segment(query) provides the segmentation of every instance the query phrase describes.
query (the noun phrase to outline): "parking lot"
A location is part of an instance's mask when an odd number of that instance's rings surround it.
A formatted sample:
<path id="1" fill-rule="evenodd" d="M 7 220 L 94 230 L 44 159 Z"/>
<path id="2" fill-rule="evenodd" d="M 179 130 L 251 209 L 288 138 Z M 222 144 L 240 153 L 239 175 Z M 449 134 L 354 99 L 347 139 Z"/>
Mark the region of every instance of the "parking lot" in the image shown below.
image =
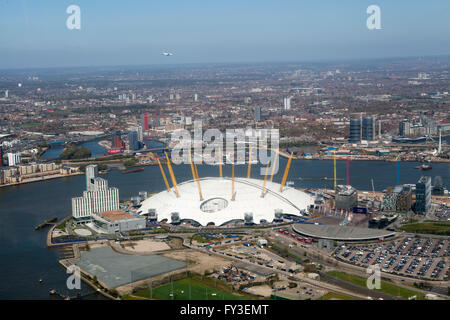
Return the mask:
<path id="1" fill-rule="evenodd" d="M 414 237 L 406 237 L 399 240 L 376 244 L 364 245 L 338 246 L 333 253 L 336 258 L 356 265 L 365 267 L 376 264 L 380 265 L 382 271 L 407 276 L 433 280 L 446 280 L 447 276 L 449 251 L 449 240 L 443 239 L 437 239 L 422 237 L 418 238 Z"/>

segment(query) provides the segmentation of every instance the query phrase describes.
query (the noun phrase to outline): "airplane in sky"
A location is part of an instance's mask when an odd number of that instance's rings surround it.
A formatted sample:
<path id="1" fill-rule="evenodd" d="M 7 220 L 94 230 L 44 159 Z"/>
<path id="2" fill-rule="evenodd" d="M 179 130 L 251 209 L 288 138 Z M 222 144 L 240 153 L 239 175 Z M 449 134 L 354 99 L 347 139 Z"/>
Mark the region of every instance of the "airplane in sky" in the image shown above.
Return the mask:
<path id="1" fill-rule="evenodd" d="M 165 51 L 161 53 L 162 55 L 167 56 L 172 56 L 173 54 L 169 52 L 165 52 Z"/>

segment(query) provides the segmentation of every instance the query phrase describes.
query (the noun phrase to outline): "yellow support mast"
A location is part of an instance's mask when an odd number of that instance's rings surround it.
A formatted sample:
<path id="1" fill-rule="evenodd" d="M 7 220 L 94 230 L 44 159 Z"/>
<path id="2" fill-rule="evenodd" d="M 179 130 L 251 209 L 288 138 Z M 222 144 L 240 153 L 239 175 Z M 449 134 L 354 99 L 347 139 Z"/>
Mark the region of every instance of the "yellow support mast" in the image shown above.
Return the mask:
<path id="1" fill-rule="evenodd" d="M 249 146 L 249 155 L 248 162 L 249 160 L 247 174 L 247 179 L 251 178 L 250 177 L 251 171 L 251 164 L 252 148 L 253 147 Z"/>
<path id="2" fill-rule="evenodd" d="M 166 152 L 165 153 L 167 161 L 167 164 L 171 178 L 175 191 L 177 197 L 179 197 L 179 194 L 176 181 L 175 176 L 173 172 L 170 160 Z"/>
<path id="3" fill-rule="evenodd" d="M 219 147 L 219 165 L 220 177 L 224 176 L 222 174 L 222 162 L 223 160 L 221 150 Z"/>
<path id="4" fill-rule="evenodd" d="M 281 193 L 286 182 L 287 178 L 291 163 L 293 154 L 293 152 L 291 152 L 288 162 L 286 166 L 285 171 L 283 176 L 282 181 L 280 188 L 280 191 Z"/>
<path id="5" fill-rule="evenodd" d="M 164 172 L 164 170 L 158 157 L 157 160 L 157 161 L 162 174 L 162 176 L 164 180 L 167 190 L 170 192 L 170 186 L 167 180 L 166 176 Z"/>
<path id="6" fill-rule="evenodd" d="M 232 164 L 232 196 L 231 200 L 234 201 L 235 199 L 235 191 L 234 176 L 234 164 Z"/>
<path id="7" fill-rule="evenodd" d="M 268 161 L 266 168 L 266 170 L 264 180 L 261 196 L 262 197 L 264 197 L 265 193 L 266 185 L 267 177 L 269 169 L 270 161 Z"/>
<path id="8" fill-rule="evenodd" d="M 191 168 L 192 173 L 193 177 L 193 180 L 197 182 L 198 189 L 200 200 L 201 201 L 203 201 L 203 198 L 201 190 L 200 182 L 198 177 L 198 173 L 196 169 L 197 169 L 195 165 L 195 168 L 192 160 L 191 153 L 189 150 L 189 156 Z"/>
<path id="9" fill-rule="evenodd" d="M 195 163 L 194 166 L 196 177 L 198 189 L 199 191 L 200 201 L 203 201 L 204 199 L 202 195 L 202 193 L 199 177 L 197 167 Z"/>
<path id="10" fill-rule="evenodd" d="M 271 182 L 272 182 L 274 174 L 275 168 L 277 164 L 278 156 L 278 151 L 277 149 L 274 161 L 273 166 L 271 173 L 270 183 Z"/>

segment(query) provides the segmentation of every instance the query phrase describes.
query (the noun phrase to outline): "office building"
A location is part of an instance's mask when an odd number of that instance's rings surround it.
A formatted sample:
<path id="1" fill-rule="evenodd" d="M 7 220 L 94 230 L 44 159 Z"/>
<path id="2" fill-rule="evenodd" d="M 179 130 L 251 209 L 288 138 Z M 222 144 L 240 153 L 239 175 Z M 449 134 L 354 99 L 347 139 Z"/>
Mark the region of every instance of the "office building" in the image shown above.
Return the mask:
<path id="1" fill-rule="evenodd" d="M 289 96 L 288 98 L 284 98 L 284 110 L 290 110 L 291 108 L 291 99 Z"/>
<path id="2" fill-rule="evenodd" d="M 130 131 L 128 134 L 129 150 L 134 151 L 135 151 L 140 149 L 140 144 L 138 140 L 138 133 L 135 131 Z"/>
<path id="3" fill-rule="evenodd" d="M 403 120 L 399 123 L 399 135 L 403 137 L 411 135 L 410 134 L 410 123 L 407 119 Z"/>
<path id="4" fill-rule="evenodd" d="M 349 142 L 352 143 L 356 143 L 361 141 L 361 120 L 359 119 L 350 119 L 350 133 Z"/>
<path id="5" fill-rule="evenodd" d="M 138 141 L 142 143 L 143 143 L 144 139 L 143 131 L 143 127 L 141 126 L 137 126 L 136 129 L 138 136 Z"/>
<path id="6" fill-rule="evenodd" d="M 144 130 L 148 130 L 150 129 L 149 124 L 149 114 L 147 113 L 143 113 L 141 117 L 142 126 Z"/>
<path id="7" fill-rule="evenodd" d="M 8 161 L 8 165 L 10 166 L 14 166 L 20 163 L 21 162 L 21 158 L 19 154 L 15 153 L 7 153 Z"/>
<path id="8" fill-rule="evenodd" d="M 362 127 L 362 140 L 371 141 L 373 141 L 375 137 L 375 122 L 373 117 L 365 117 L 363 118 Z"/>
<path id="9" fill-rule="evenodd" d="M 415 212 L 418 214 L 426 214 L 429 210 L 431 206 L 431 188 L 432 190 L 431 181 L 431 177 L 427 176 L 422 176 L 416 184 L 416 189 L 415 194 L 416 192 Z"/>
<path id="10" fill-rule="evenodd" d="M 86 167 L 86 172 L 87 190 L 83 192 L 83 196 L 72 198 L 72 216 L 77 223 L 85 223 L 91 221 L 92 215 L 102 213 L 102 212 L 119 210 L 119 190 L 116 188 L 109 188 L 107 180 L 97 177 L 97 165 L 90 165 Z"/>
<path id="11" fill-rule="evenodd" d="M 411 210 L 412 206 L 412 190 L 410 186 L 408 185 L 404 185 L 401 190 L 398 194 L 397 199 L 397 204 L 396 209 L 397 207 L 397 212 L 401 212 L 405 213 Z"/>
<path id="12" fill-rule="evenodd" d="M 117 149 L 125 149 L 125 144 L 121 137 L 121 133 L 120 131 L 116 131 L 114 135 L 113 134 L 112 148 Z"/>

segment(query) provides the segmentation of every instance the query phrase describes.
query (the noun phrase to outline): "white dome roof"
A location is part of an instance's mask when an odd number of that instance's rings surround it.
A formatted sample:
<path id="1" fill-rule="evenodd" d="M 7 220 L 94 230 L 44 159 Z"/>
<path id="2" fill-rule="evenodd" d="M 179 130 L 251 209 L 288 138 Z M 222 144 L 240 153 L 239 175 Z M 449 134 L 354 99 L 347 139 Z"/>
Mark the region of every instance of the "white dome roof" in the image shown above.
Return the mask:
<path id="1" fill-rule="evenodd" d="M 192 180 L 178 184 L 179 195 L 178 199 L 173 188 L 171 192 L 165 190 L 152 196 L 144 201 L 139 211 L 140 214 L 147 213 L 149 209 L 155 209 L 159 221 L 166 219 L 171 223 L 171 212 L 178 212 L 181 219 L 192 219 L 203 225 L 213 222 L 217 226 L 235 219 L 244 219 L 245 213 L 253 213 L 253 222 L 258 223 L 263 219 L 270 222 L 274 219 L 275 210 L 280 209 L 286 214 L 301 215 L 300 211 L 305 209 L 314 202 L 314 198 L 308 194 L 290 187 L 285 186 L 283 192 L 279 192 L 280 184 L 268 181 L 266 183 L 266 193 L 264 198 L 260 197 L 264 180 L 241 178 L 235 178 L 235 200 L 232 202 L 232 183 L 231 178 L 209 177 L 200 179 L 203 202 L 199 197 L 197 182 Z"/>

